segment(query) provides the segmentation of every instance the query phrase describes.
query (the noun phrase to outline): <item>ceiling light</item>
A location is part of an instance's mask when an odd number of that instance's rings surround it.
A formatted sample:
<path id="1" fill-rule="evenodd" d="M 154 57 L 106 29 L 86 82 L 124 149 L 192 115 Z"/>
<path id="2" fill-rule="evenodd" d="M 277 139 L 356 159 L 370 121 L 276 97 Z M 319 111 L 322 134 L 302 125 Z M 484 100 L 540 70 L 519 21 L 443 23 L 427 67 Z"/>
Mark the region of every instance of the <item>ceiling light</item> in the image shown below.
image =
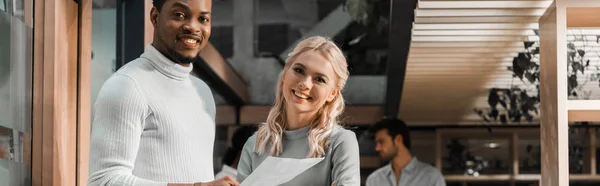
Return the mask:
<path id="1" fill-rule="evenodd" d="M 497 143 L 492 142 L 490 143 L 485 143 L 484 146 L 485 148 L 496 149 L 500 147 L 501 146 Z"/>

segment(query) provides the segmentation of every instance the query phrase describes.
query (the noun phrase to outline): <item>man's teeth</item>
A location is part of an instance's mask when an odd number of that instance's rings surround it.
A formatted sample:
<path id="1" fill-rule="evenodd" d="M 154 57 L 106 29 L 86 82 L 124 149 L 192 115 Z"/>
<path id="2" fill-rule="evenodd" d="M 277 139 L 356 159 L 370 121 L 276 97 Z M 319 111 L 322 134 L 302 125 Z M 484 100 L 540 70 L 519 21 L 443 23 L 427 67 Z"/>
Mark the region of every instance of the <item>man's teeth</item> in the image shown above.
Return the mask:
<path id="1" fill-rule="evenodd" d="M 197 40 L 193 39 L 185 39 L 184 42 L 188 43 L 193 44 L 197 43 Z"/>
<path id="2" fill-rule="evenodd" d="M 299 97 L 305 99 L 307 99 L 309 97 L 307 96 L 294 91 L 294 94 Z"/>

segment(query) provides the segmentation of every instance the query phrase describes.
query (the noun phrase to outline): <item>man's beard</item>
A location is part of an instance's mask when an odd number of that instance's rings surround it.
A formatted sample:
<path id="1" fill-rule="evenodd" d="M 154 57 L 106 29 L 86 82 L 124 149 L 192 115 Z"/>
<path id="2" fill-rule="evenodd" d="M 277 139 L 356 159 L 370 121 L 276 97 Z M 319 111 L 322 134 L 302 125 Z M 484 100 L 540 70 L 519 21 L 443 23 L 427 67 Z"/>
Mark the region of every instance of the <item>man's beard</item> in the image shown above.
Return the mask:
<path id="1" fill-rule="evenodd" d="M 178 64 L 181 64 L 192 63 L 196 61 L 201 58 L 200 57 L 198 53 L 195 57 L 190 57 L 184 56 L 179 53 L 171 48 L 167 47 L 167 53 L 166 57 L 170 59 L 172 61 Z"/>
<path id="2" fill-rule="evenodd" d="M 398 151 L 398 150 L 394 148 L 393 151 L 387 154 L 380 154 L 380 158 L 384 161 L 390 161 L 397 155 Z"/>

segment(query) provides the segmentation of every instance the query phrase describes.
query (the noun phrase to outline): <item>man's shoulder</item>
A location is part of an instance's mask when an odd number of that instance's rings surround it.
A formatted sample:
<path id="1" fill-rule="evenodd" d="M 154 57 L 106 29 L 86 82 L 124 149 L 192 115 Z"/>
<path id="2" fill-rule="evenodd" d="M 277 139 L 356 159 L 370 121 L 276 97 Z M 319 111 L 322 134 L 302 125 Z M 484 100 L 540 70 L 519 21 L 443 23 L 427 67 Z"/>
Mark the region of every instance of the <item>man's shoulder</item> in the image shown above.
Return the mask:
<path id="1" fill-rule="evenodd" d="M 429 175 L 432 176 L 442 176 L 442 175 L 438 169 L 437 171 L 437 168 L 429 164 L 419 161 L 417 162 L 419 166 L 419 171 L 423 174 Z"/>
<path id="2" fill-rule="evenodd" d="M 389 164 L 384 166 L 380 168 L 379 168 L 370 174 L 367 178 L 367 182 L 369 182 L 369 180 L 378 179 L 376 180 L 382 179 L 387 177 L 387 173 L 389 173 L 391 169 Z"/>
<path id="3" fill-rule="evenodd" d="M 195 76 L 190 76 L 190 80 L 194 83 L 194 85 L 201 89 L 211 90 L 210 89 L 210 88 L 206 82 L 205 82 L 201 79 Z"/>
<path id="4" fill-rule="evenodd" d="M 147 59 L 143 58 L 137 58 L 133 60 L 124 65 L 115 72 L 114 75 L 122 75 L 127 76 L 133 79 L 137 80 L 144 79 L 141 76 L 152 72 L 151 67 L 150 67 Z"/>

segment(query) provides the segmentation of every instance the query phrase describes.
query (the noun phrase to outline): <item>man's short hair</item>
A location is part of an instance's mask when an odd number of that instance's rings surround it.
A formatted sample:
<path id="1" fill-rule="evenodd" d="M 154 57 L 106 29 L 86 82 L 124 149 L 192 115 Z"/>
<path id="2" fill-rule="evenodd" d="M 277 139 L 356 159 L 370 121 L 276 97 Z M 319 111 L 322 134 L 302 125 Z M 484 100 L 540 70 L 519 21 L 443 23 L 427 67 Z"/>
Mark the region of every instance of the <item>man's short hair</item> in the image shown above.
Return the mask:
<path id="1" fill-rule="evenodd" d="M 156 7 L 159 12 L 160 12 L 160 11 L 162 8 L 164 4 L 167 0 L 153 0 L 153 6 Z"/>
<path id="2" fill-rule="evenodd" d="M 393 141 L 397 135 L 401 135 L 403 140 L 403 143 L 406 148 L 410 150 L 411 147 L 410 134 L 409 130 L 405 122 L 396 118 L 386 118 L 388 119 L 383 119 L 379 121 L 370 128 L 369 131 L 370 133 L 374 134 L 381 130 L 386 129 L 387 129 L 388 133 L 392 138 Z"/>

